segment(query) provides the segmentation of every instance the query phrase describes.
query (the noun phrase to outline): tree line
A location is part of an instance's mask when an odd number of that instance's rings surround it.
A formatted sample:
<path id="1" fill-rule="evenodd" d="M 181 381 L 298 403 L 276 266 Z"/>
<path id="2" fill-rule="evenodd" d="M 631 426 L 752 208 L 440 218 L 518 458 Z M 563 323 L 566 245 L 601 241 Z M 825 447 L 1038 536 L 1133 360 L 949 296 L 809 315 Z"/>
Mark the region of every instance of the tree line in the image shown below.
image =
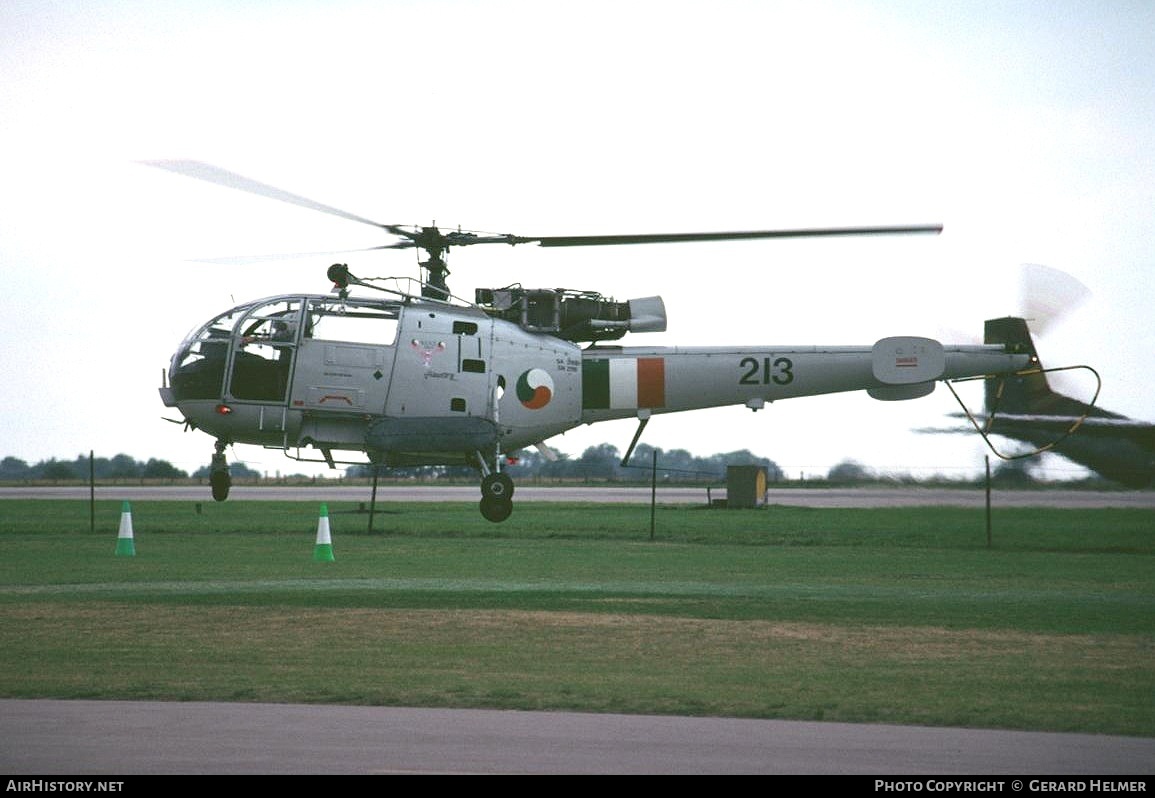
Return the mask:
<path id="1" fill-rule="evenodd" d="M 515 481 L 587 480 L 598 481 L 650 481 L 656 464 L 656 478 L 663 482 L 717 482 L 725 479 L 728 465 L 753 465 L 765 468 L 768 481 L 783 481 L 786 475 L 775 462 L 746 450 L 700 456 L 683 449 L 664 450 L 644 444 L 638 445 L 627 463 L 622 463 L 622 454 L 616 446 L 603 443 L 586 449 L 580 456 L 574 457 L 563 453 L 552 459 L 536 451 L 526 450 L 502 467 Z M 142 462 L 124 453 L 108 458 L 79 455 L 73 460 L 48 459 L 32 464 L 10 455 L 0 460 L 0 481 L 64 481 L 87 480 L 91 474 L 96 480 L 177 479 L 208 479 L 210 468 L 208 463 L 190 474 L 166 460 L 154 458 Z M 476 470 L 466 466 L 417 466 L 379 469 L 379 476 L 397 478 L 470 480 L 476 478 Z M 825 480 L 832 483 L 849 484 L 874 481 L 880 478 L 873 470 L 853 460 L 845 460 L 828 469 Z M 1024 484 L 1036 481 L 1030 471 L 1033 459 L 998 464 L 993 477 L 999 482 Z M 233 477 L 239 479 L 260 479 L 263 473 L 234 461 L 229 467 Z M 351 479 L 373 477 L 374 465 L 352 465 L 343 474 Z M 915 481 L 909 478 L 888 477 L 889 481 Z M 290 479 L 304 475 L 287 475 Z"/>
<path id="2" fill-rule="evenodd" d="M 701 457 L 684 450 L 663 451 L 642 444 L 637 447 L 628 464 L 621 464 L 621 454 L 615 446 L 603 444 L 587 448 L 578 458 L 563 453 L 553 460 L 533 451 L 527 451 L 503 467 L 512 478 L 521 480 L 548 479 L 649 480 L 654 452 L 658 454 L 658 477 L 663 480 L 698 481 L 724 478 L 727 465 L 759 465 L 765 467 L 771 480 L 782 479 L 782 471 L 772 460 L 755 455 L 747 450 Z M 74 460 L 48 459 L 31 464 L 19 458 L 8 456 L 0 460 L 0 481 L 54 481 L 87 480 L 90 474 L 99 480 L 166 479 L 208 478 L 208 463 L 190 474 L 166 460 L 154 458 L 143 461 L 123 453 L 110 457 L 91 457 L 79 454 Z M 424 478 L 472 478 L 476 476 L 475 468 L 464 466 L 417 466 L 380 469 L 381 476 Z M 229 468 L 235 478 L 259 478 L 263 474 L 234 461 Z M 374 467 L 353 465 L 346 469 L 345 476 L 353 478 L 372 477 Z"/>
<path id="3" fill-rule="evenodd" d="M 524 450 L 514 459 L 503 465 L 503 471 L 516 481 L 554 480 L 643 481 L 651 479 L 656 454 L 658 479 L 664 481 L 716 481 L 725 478 L 727 465 L 757 465 L 766 468 L 768 479 L 775 481 L 784 478 L 783 470 L 770 459 L 758 456 L 747 450 L 699 457 L 683 449 L 663 450 L 643 444 L 638 445 L 627 463 L 622 464 L 622 452 L 610 443 L 588 447 L 578 458 L 561 453 L 554 460 L 534 450 Z M 380 468 L 380 476 L 438 477 L 467 479 L 476 476 L 476 470 L 467 466 L 423 466 L 408 468 Z M 361 478 L 373 476 L 374 466 L 351 466 L 347 471 L 348 476 Z"/>
<path id="4" fill-rule="evenodd" d="M 0 460 L 0 481 L 54 481 L 87 480 L 90 475 L 99 480 L 156 479 L 186 479 L 190 477 L 189 473 L 176 467 L 167 460 L 151 458 L 146 461 L 140 461 L 126 454 L 118 454 L 112 457 L 91 457 L 87 455 L 79 455 L 73 460 L 48 459 L 31 464 L 19 458 L 7 456 Z M 238 476 L 260 476 L 260 474 L 241 465 L 233 474 Z M 192 473 L 193 478 L 208 477 L 208 464 Z"/>

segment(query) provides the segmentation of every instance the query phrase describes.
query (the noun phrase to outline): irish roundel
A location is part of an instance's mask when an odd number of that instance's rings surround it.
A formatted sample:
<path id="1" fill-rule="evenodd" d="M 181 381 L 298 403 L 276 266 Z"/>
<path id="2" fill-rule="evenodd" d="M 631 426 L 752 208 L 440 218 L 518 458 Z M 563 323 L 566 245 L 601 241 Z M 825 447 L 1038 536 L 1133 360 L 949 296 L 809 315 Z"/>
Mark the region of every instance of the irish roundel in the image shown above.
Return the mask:
<path id="1" fill-rule="evenodd" d="M 536 410 L 545 407 L 551 400 L 554 389 L 554 385 L 551 377 L 544 369 L 534 368 L 522 374 L 518 379 L 516 387 L 517 397 L 525 407 Z"/>

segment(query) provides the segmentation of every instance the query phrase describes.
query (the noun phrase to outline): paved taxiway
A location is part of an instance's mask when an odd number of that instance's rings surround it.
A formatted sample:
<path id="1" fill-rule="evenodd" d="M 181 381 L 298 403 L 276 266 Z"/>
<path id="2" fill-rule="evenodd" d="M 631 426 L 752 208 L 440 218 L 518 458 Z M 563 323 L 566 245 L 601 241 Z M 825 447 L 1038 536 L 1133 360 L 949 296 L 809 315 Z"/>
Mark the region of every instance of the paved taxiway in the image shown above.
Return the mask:
<path id="1" fill-rule="evenodd" d="M 581 774 L 904 774 L 945 775 L 1110 774 L 1143 775 L 1155 773 L 1155 740 L 1089 735 L 713 718 L 660 717 L 566 713 L 253 704 L 2 700 L 0 706 L 0 772 L 11 774 L 372 774 L 422 773 Z"/>
<path id="2" fill-rule="evenodd" d="M 978 488 L 930 488 L 905 486 L 878 488 L 771 488 L 767 494 L 767 504 L 814 507 L 985 506 L 985 491 Z M 1155 509 L 1155 491 L 1104 491 L 1051 489 L 1014 491 L 992 491 L 992 504 L 997 507 L 1036 506 L 1100 508 L 1105 507 L 1134 507 Z M 652 491 L 647 487 L 543 487 L 528 485 L 517 487 L 514 502 L 592 502 L 649 504 Z M 372 491 L 366 486 L 235 486 L 229 500 L 355 501 L 368 503 Z M 378 489 L 378 502 L 476 502 L 480 495 L 477 486 L 388 485 Z M 141 486 L 128 484 L 96 487 L 96 498 L 133 501 L 162 500 L 212 501 L 207 486 Z M 81 486 L 0 487 L 0 499 L 89 499 L 89 488 Z M 716 488 L 710 491 L 702 487 L 658 487 L 656 495 L 658 503 L 673 505 L 705 504 L 726 497 L 725 489 Z"/>

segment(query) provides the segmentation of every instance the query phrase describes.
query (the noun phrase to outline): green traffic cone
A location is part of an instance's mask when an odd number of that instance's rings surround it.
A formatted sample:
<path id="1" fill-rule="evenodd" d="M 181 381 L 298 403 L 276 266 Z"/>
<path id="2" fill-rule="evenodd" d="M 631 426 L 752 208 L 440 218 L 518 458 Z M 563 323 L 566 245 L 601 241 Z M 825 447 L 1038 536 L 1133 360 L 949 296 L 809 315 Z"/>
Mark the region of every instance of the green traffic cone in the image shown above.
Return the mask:
<path id="1" fill-rule="evenodd" d="M 134 540 L 132 519 L 130 503 L 127 501 L 122 502 L 122 510 L 119 527 L 117 543 L 115 553 L 116 556 L 135 556 Z"/>
<path id="2" fill-rule="evenodd" d="M 314 554 L 314 560 L 320 562 L 333 562 L 335 558 L 333 553 L 327 505 L 321 504 Z"/>

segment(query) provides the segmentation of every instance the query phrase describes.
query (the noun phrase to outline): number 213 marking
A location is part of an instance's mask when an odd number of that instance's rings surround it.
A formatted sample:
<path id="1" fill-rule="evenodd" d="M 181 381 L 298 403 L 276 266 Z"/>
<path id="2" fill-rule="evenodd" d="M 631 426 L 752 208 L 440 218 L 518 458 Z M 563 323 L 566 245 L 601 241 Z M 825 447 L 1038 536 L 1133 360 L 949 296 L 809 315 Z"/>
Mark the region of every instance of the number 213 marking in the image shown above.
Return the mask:
<path id="1" fill-rule="evenodd" d="M 766 385 L 772 383 L 779 385 L 786 385 L 791 383 L 794 378 L 792 361 L 788 358 L 782 357 L 773 360 L 769 357 L 765 357 L 760 361 L 753 357 L 745 357 L 739 363 L 740 368 L 746 369 L 739 380 L 739 385 Z"/>

